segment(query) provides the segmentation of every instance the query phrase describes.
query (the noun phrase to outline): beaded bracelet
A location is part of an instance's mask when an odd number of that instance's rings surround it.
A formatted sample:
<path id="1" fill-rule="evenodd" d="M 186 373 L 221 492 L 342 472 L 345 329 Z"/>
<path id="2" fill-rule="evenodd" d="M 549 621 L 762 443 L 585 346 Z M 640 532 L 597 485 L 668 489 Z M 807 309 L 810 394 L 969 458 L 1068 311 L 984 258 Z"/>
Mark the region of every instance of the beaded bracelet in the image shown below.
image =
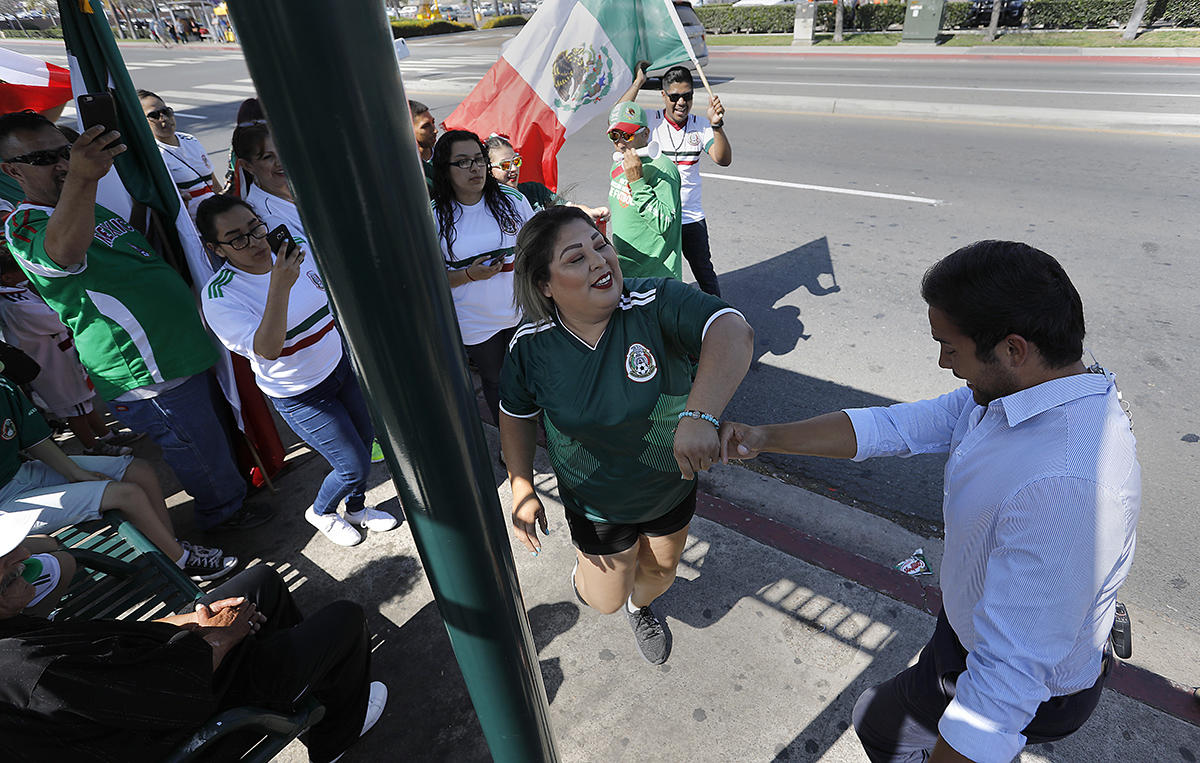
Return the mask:
<path id="1" fill-rule="evenodd" d="M 720 421 L 711 415 L 700 411 L 692 410 L 685 410 L 679 414 L 678 418 L 681 420 L 686 417 L 703 420 L 711 424 L 716 428 L 720 429 Z"/>

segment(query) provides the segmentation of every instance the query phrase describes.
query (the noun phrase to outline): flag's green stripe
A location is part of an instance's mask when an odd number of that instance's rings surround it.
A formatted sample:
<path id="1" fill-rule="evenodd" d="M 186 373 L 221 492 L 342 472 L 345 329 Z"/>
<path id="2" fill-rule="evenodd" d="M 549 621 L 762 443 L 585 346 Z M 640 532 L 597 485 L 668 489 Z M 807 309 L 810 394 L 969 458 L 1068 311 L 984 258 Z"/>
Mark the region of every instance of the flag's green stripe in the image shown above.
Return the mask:
<path id="1" fill-rule="evenodd" d="M 632 70 L 639 60 L 650 60 L 652 69 L 690 61 L 689 57 L 676 31 L 663 0 L 581 0 L 580 5 L 588 10 L 614 45 L 614 53 Z"/>

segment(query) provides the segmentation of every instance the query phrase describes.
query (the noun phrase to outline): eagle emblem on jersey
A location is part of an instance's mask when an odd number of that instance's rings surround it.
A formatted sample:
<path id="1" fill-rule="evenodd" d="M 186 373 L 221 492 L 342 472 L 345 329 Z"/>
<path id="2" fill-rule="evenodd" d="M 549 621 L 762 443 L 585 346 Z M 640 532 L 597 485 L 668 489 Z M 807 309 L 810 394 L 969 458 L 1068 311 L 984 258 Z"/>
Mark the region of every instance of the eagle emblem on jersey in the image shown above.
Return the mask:
<path id="1" fill-rule="evenodd" d="M 560 51 L 555 57 L 552 64 L 552 81 L 558 96 L 554 101 L 557 109 L 573 112 L 584 106 L 601 101 L 610 91 L 613 83 L 612 56 L 604 45 L 597 48 L 585 44 Z"/>
<path id="2" fill-rule="evenodd" d="M 650 380 L 656 376 L 658 369 L 656 361 L 650 350 L 640 343 L 634 343 L 628 349 L 625 362 L 626 377 L 635 382 L 643 383 Z"/>
<path id="3" fill-rule="evenodd" d="M 0 438 L 7 441 L 14 439 L 17 433 L 14 421 L 10 418 L 6 418 L 0 428 Z"/>
<path id="4" fill-rule="evenodd" d="M 691 133 L 688 137 L 689 143 L 695 146 L 699 146 L 700 142 L 700 136 L 695 133 Z"/>

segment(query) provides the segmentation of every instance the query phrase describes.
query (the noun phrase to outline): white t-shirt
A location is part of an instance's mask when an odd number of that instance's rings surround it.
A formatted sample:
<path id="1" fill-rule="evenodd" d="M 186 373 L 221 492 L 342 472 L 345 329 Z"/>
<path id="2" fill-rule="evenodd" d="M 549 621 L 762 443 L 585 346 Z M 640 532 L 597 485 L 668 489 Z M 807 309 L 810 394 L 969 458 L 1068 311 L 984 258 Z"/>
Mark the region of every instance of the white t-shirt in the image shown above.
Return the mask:
<path id="1" fill-rule="evenodd" d="M 702 206 L 699 162 L 702 154 L 707 153 L 714 140 L 714 133 L 708 119 L 690 113 L 684 126 L 678 126 L 664 116 L 662 109 L 647 112 L 647 123 L 651 133 L 651 139 L 658 142 L 664 154 L 676 164 L 681 180 L 682 221 L 686 224 L 703 220 L 705 216 Z"/>
<path id="2" fill-rule="evenodd" d="M 251 274 L 226 264 L 209 280 L 202 293 L 203 313 L 211 329 L 229 350 L 248 358 L 259 386 L 265 394 L 277 398 L 294 397 L 314 387 L 330 375 L 342 358 L 343 350 L 342 340 L 331 313 L 324 284 L 311 258 L 306 258 L 289 296 L 286 337 L 282 353 L 273 361 L 256 354 L 253 349 L 254 336 L 261 322 L 267 301 L 270 274 Z"/>
<path id="3" fill-rule="evenodd" d="M 259 217 L 272 230 L 281 224 L 285 225 L 298 245 L 311 256 L 312 249 L 295 203 L 270 193 L 255 184 L 250 183 L 244 195 L 244 200 L 249 203 Z"/>
<path id="4" fill-rule="evenodd" d="M 174 146 L 155 140 L 168 170 L 187 206 L 189 213 L 194 219 L 199 203 L 215 194 L 212 184 L 214 170 L 207 152 L 196 138 L 189 134 L 176 132 L 180 145 Z"/>
<path id="5" fill-rule="evenodd" d="M 500 331 L 518 325 L 521 316 L 513 298 L 514 248 L 517 232 L 504 233 L 483 200 L 471 206 L 454 203 L 455 235 L 452 260 L 448 254 L 445 240 L 439 240 L 448 269 L 463 269 L 483 253 L 504 251 L 504 266 L 502 271 L 488 279 L 466 283 L 451 289 L 464 344 L 473 345 L 482 343 Z M 522 225 L 534 215 L 532 209 L 520 191 L 501 185 L 501 190 L 512 202 Z"/>

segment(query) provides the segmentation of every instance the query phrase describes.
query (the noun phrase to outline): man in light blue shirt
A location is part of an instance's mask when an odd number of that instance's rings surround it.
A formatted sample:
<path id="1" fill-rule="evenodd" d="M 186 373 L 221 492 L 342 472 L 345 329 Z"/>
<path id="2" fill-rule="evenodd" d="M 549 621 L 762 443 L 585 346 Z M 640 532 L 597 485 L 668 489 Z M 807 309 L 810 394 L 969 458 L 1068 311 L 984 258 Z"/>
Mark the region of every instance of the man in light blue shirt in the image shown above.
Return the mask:
<path id="1" fill-rule="evenodd" d="M 1053 741 L 1076 731 L 1096 708 L 1109 662 L 1104 653 L 1114 617 L 1115 597 L 1131 566 L 1142 490 L 1135 441 L 1110 374 L 1090 372 L 1081 361 L 1084 323 L 1081 299 L 1058 261 L 1038 250 L 1016 242 L 982 241 L 961 249 L 932 266 L 921 283 L 934 339 L 941 345 L 939 363 L 967 385 L 935 399 L 883 407 L 835 412 L 804 421 L 755 427 L 727 421 L 721 431 L 723 458 L 747 458 L 763 451 L 848 458 L 940 452 L 949 454 L 944 475 L 945 549 L 942 574 L 944 606 L 933 635 L 914 666 L 862 694 L 854 710 L 854 726 L 871 761 L 964 761 L 1008 763 L 1029 743 Z"/>

